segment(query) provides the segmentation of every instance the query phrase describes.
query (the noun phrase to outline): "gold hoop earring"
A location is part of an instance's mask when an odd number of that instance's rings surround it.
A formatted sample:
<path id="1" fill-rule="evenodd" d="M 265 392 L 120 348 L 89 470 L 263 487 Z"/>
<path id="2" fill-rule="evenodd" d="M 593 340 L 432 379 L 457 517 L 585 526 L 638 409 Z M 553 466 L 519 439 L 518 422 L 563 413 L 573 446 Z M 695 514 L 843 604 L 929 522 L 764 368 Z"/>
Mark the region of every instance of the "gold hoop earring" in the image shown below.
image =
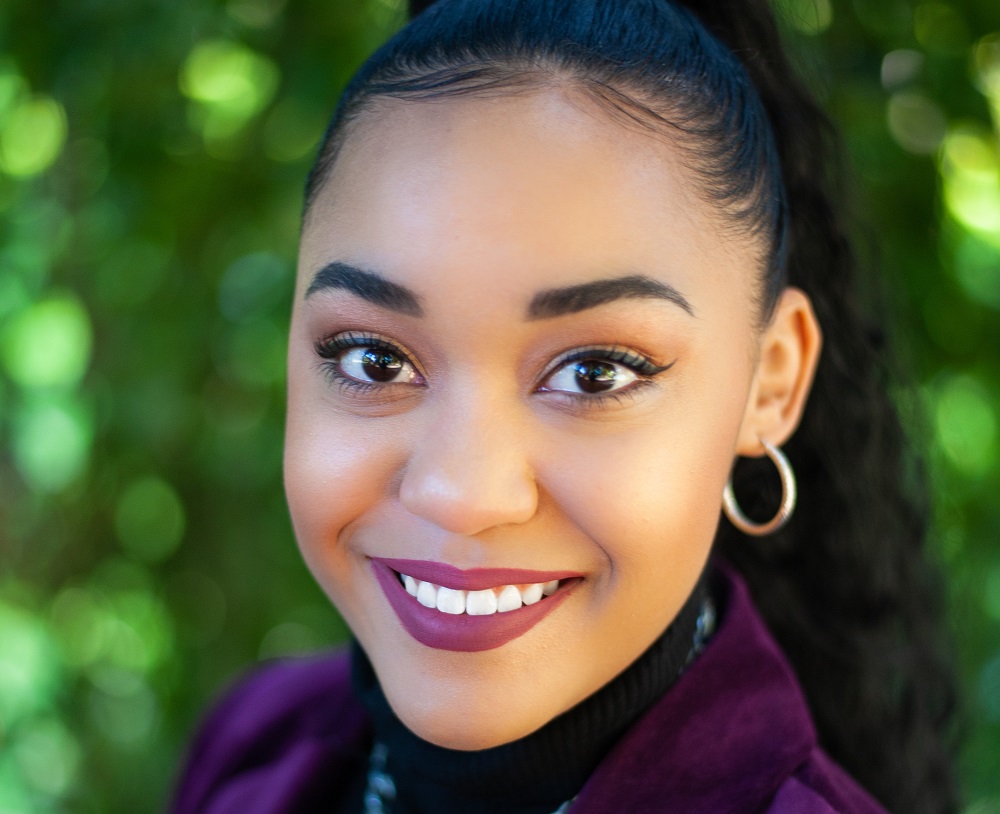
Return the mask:
<path id="1" fill-rule="evenodd" d="M 782 483 L 782 500 L 777 513 L 770 521 L 761 524 L 755 523 L 748 518 L 739 507 L 734 494 L 731 475 L 723 493 L 723 509 L 726 516 L 733 525 L 747 535 L 762 536 L 772 533 L 783 527 L 790 518 L 795 508 L 797 496 L 797 486 L 793 470 L 787 458 L 782 451 L 767 441 L 760 440 L 768 456 L 777 468 Z"/>

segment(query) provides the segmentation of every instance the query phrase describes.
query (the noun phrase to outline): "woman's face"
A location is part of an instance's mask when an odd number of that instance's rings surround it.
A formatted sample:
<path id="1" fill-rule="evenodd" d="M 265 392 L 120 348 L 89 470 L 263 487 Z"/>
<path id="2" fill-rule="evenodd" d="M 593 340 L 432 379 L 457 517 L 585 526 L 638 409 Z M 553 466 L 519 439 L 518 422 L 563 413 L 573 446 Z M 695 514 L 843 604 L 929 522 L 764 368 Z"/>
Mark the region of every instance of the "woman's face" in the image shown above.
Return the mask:
<path id="1" fill-rule="evenodd" d="M 732 234 L 696 193 L 694 178 L 667 141 L 623 127 L 582 96 L 552 90 L 511 97 L 387 103 L 358 121 L 310 215 L 303 235 L 289 349 L 289 391 L 285 480 L 294 527 L 305 560 L 367 651 L 392 707 L 407 726 L 428 741 L 460 750 L 491 747 L 527 735 L 599 688 L 635 660 L 663 631 L 684 603 L 705 564 L 719 520 L 721 496 L 741 435 L 759 356 L 752 292 L 757 258 L 752 240 Z"/>

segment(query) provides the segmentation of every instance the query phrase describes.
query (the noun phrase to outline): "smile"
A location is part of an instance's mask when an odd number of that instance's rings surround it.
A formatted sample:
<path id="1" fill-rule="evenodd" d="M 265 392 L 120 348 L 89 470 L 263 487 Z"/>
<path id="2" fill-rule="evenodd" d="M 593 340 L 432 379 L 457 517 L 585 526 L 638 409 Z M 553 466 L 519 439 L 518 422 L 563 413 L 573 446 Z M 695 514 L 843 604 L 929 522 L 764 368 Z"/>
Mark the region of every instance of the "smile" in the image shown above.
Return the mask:
<path id="1" fill-rule="evenodd" d="M 429 647 L 462 652 L 475 652 L 498 647 L 526 633 L 545 618 L 567 599 L 581 580 L 582 575 L 574 572 L 545 572 L 520 569 L 482 569 L 462 570 L 446 564 L 427 561 L 372 558 L 370 562 L 377 580 L 391 607 L 407 632 L 419 642 Z"/>
<path id="2" fill-rule="evenodd" d="M 433 608 L 443 613 L 455 615 L 485 616 L 517 610 L 526 605 L 533 605 L 546 596 L 551 596 L 559 588 L 559 580 L 554 580 L 543 583 L 538 582 L 522 586 L 508 585 L 473 591 L 449 588 L 426 581 L 420 581 L 409 575 L 398 574 L 406 591 L 425 607 Z"/>

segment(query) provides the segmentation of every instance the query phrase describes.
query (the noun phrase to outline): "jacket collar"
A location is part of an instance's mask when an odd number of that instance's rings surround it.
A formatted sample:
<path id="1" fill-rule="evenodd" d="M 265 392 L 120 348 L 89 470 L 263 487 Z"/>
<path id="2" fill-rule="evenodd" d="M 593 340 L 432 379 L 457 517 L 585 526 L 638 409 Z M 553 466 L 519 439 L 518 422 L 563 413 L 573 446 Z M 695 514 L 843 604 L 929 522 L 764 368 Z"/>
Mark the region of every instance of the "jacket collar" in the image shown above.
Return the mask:
<path id="1" fill-rule="evenodd" d="M 574 814 L 620 811 L 636 814 L 721 814 L 757 810 L 773 796 L 783 781 L 804 762 L 818 742 L 807 706 L 791 668 L 754 607 L 744 581 L 727 567 L 718 565 L 721 624 L 704 651 L 675 684 L 618 743 L 583 788 L 573 808 Z"/>

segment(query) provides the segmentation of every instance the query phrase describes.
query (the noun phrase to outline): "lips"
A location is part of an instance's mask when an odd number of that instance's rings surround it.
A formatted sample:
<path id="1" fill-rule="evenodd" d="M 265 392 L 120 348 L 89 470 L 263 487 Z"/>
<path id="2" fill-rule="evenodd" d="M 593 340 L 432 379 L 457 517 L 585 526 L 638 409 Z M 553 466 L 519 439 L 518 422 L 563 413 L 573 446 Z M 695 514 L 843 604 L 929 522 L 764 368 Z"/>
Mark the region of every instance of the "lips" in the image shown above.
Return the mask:
<path id="1" fill-rule="evenodd" d="M 417 641 L 432 648 L 463 652 L 476 652 L 499 647 L 528 632 L 566 599 L 579 582 L 580 573 L 564 571 L 555 572 L 520 569 L 482 569 L 462 570 L 446 564 L 427 561 L 371 557 L 374 573 L 387 599 L 403 626 Z M 488 600 L 487 591 L 497 598 L 497 610 Z"/>

